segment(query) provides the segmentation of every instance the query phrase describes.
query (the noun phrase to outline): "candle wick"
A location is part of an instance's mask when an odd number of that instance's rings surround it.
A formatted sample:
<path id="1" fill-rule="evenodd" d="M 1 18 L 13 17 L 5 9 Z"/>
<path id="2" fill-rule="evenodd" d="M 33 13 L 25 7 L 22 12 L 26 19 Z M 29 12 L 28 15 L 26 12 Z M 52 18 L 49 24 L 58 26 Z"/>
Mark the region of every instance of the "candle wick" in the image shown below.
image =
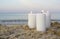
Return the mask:
<path id="1" fill-rule="evenodd" d="M 49 13 L 49 11 L 46 12 Z"/>
<path id="2" fill-rule="evenodd" d="M 42 10 L 41 13 L 44 13 L 44 10 Z"/>
<path id="3" fill-rule="evenodd" d="M 31 13 L 32 15 L 32 10 Z"/>

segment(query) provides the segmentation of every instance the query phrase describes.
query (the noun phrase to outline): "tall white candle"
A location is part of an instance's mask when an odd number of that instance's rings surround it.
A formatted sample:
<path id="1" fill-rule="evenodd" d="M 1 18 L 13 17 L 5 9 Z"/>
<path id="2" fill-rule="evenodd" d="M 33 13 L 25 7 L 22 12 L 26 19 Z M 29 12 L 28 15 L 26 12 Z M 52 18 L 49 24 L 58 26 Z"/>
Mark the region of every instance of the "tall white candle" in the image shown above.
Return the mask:
<path id="1" fill-rule="evenodd" d="M 29 28 L 35 28 L 36 24 L 36 15 L 32 13 L 32 10 L 31 13 L 28 14 L 28 24 Z"/>
<path id="2" fill-rule="evenodd" d="M 41 31 L 45 32 L 46 30 L 46 26 L 45 28 L 46 24 L 45 26 L 45 19 L 46 21 L 45 17 L 46 17 L 44 14 L 40 13 L 36 15 L 36 27 L 37 31 Z"/>
<path id="3" fill-rule="evenodd" d="M 51 19 L 50 14 L 47 10 L 47 12 L 44 12 L 42 13 L 46 15 L 46 28 L 49 28 L 50 27 Z"/>
<path id="4" fill-rule="evenodd" d="M 46 26 L 48 29 L 51 25 L 50 26 L 51 22 L 51 17 L 49 12 L 47 10 L 46 17 Z"/>

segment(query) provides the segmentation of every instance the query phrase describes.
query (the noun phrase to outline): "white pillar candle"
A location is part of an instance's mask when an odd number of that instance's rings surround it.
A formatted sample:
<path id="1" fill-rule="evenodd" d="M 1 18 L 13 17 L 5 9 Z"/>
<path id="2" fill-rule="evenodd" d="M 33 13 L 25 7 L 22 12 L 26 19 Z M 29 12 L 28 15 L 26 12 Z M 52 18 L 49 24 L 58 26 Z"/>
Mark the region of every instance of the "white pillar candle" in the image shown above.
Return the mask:
<path id="1" fill-rule="evenodd" d="M 46 17 L 44 14 L 40 13 L 38 14 L 36 14 L 36 27 L 37 31 L 40 31 L 45 32 L 46 30 L 46 26 L 45 28 L 46 24 L 45 26 L 45 19 L 46 21 L 45 17 Z"/>
<path id="2" fill-rule="evenodd" d="M 28 24 L 29 28 L 35 28 L 36 24 L 36 15 L 32 13 L 32 10 L 31 13 L 28 14 Z"/>
<path id="3" fill-rule="evenodd" d="M 51 23 L 50 13 L 47 11 L 48 12 L 44 12 L 42 13 L 46 15 L 46 28 L 49 28 Z"/>
<path id="4" fill-rule="evenodd" d="M 46 26 L 48 29 L 51 25 L 50 26 L 51 22 L 51 16 L 49 12 L 47 10 L 46 17 Z"/>

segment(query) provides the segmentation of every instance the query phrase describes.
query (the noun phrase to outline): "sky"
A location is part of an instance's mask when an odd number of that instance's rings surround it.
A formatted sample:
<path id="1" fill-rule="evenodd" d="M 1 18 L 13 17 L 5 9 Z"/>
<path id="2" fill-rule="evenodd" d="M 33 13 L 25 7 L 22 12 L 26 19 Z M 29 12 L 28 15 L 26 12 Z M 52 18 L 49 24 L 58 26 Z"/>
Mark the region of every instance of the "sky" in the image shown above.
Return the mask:
<path id="1" fill-rule="evenodd" d="M 59 14 L 60 16 L 60 0 L 0 0 L 0 19 L 23 19 L 27 19 L 27 17 L 26 15 L 21 15 L 23 12 L 23 14 L 28 13 L 31 11 L 35 12 L 36 13 L 41 11 L 42 10 L 48 11 L 47 10 L 52 14 L 52 19 L 60 19 L 59 16 L 60 18 Z M 14 12 L 15 12 L 15 13 L 14 14 Z M 18 13 L 17 14 L 17 12 L 18 12 Z M 26 18 L 25 18 L 25 17 L 26 17 Z"/>

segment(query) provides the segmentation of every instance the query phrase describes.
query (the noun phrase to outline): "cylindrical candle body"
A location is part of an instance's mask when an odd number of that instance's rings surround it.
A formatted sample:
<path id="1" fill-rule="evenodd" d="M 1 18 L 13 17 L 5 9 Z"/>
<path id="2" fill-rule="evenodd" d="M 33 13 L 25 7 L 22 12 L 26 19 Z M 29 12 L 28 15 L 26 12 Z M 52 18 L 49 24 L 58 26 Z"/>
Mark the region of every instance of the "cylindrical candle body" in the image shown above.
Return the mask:
<path id="1" fill-rule="evenodd" d="M 50 13 L 44 13 L 46 16 L 46 28 L 49 28 L 51 23 L 51 18 Z"/>
<path id="2" fill-rule="evenodd" d="M 36 15 L 31 13 L 29 14 L 28 15 L 28 24 L 29 28 L 35 28 L 36 24 Z"/>
<path id="3" fill-rule="evenodd" d="M 40 31 L 45 32 L 46 30 L 46 26 L 45 22 L 46 18 L 45 19 L 46 16 L 44 14 L 40 13 L 36 15 L 36 27 L 37 31 Z"/>

